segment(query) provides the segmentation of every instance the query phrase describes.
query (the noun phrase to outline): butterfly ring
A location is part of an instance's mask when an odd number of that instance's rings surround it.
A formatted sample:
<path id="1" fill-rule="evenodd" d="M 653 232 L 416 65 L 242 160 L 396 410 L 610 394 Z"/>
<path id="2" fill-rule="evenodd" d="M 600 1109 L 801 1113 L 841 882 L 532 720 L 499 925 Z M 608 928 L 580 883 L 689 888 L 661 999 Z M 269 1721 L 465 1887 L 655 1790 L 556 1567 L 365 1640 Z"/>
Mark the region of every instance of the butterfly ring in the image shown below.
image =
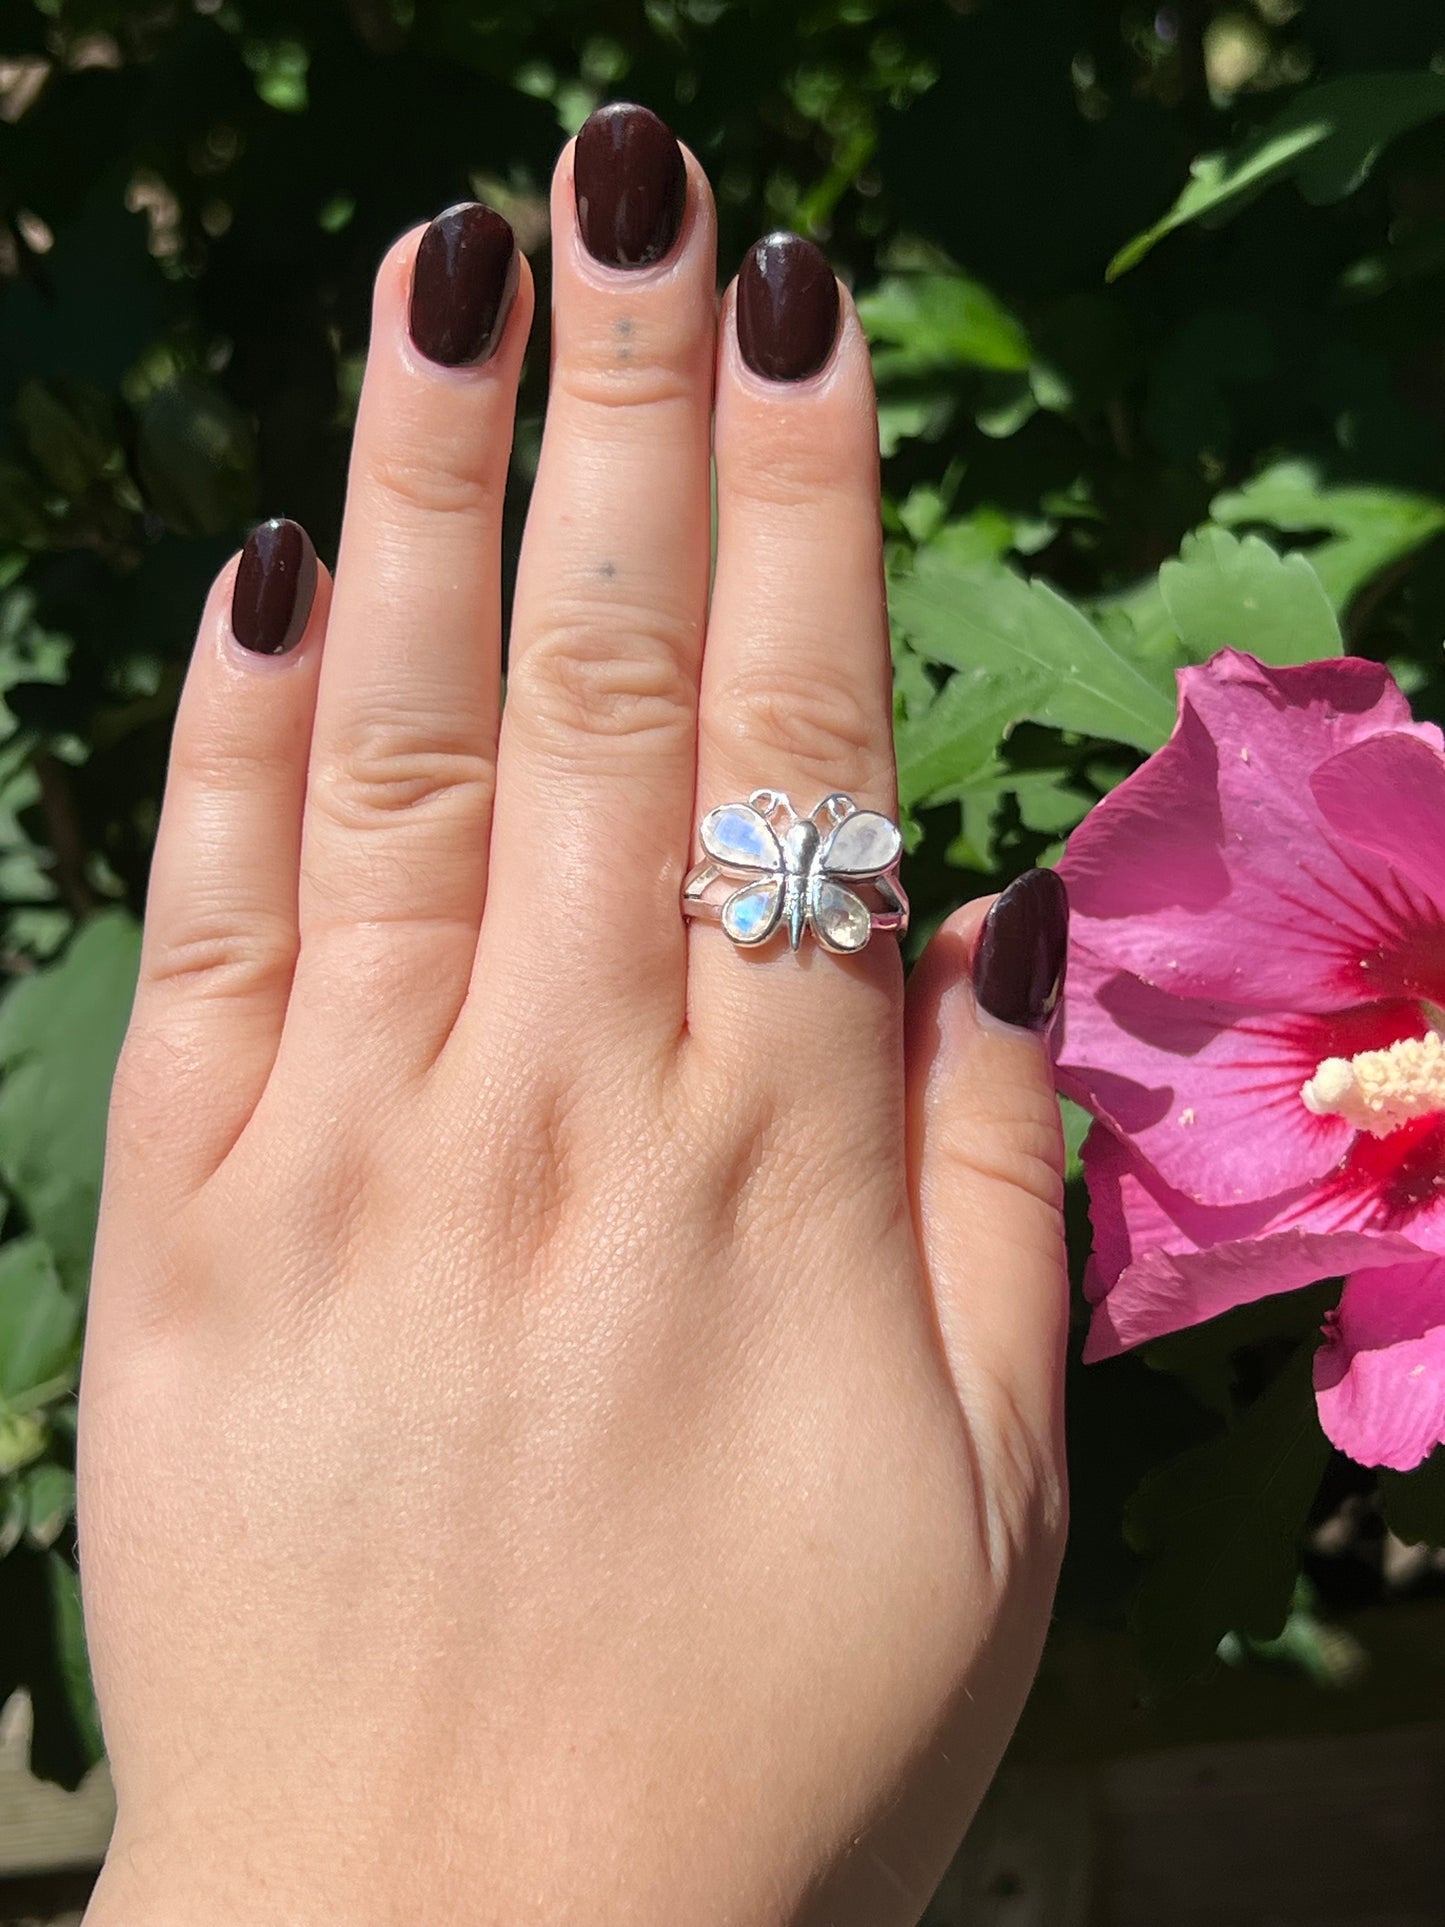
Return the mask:
<path id="1" fill-rule="evenodd" d="M 726 804 L 710 811 L 699 828 L 704 857 L 688 874 L 682 890 L 683 915 L 719 922 L 733 943 L 751 949 L 765 944 L 782 928 L 795 952 L 806 930 L 829 952 L 845 954 L 861 951 L 876 930 L 902 935 L 908 926 L 909 904 L 896 876 L 903 844 L 898 826 L 882 813 L 860 809 L 851 797 L 838 792 L 826 797 L 808 814 L 799 814 L 785 793 L 759 788 L 743 804 Z M 713 888 L 726 881 L 726 894 Z"/>

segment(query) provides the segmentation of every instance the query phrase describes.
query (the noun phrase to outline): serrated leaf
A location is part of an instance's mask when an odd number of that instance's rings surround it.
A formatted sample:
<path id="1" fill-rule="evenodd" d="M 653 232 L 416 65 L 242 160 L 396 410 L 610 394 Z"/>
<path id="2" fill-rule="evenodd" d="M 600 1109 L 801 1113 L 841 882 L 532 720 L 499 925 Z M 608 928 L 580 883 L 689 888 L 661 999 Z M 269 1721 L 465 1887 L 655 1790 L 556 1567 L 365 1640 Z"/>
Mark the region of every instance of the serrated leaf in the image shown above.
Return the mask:
<path id="1" fill-rule="evenodd" d="M 1240 488 L 1217 496 L 1209 508 L 1213 520 L 1231 527 L 1258 523 L 1292 534 L 1328 533 L 1332 538 L 1309 550 L 1309 559 L 1337 612 L 1344 613 L 1359 591 L 1391 565 L 1424 545 L 1445 530 L 1445 500 L 1435 496 L 1378 486 L 1327 484 L 1311 464 L 1291 461 L 1274 464 Z"/>
<path id="2" fill-rule="evenodd" d="M 1226 1633 L 1271 1640 L 1281 1634 L 1290 1611 L 1306 1520 L 1328 1460 L 1329 1446 L 1319 1426 L 1312 1385 L 1313 1336 L 1237 1423 L 1216 1438 L 1173 1459 L 1144 1478 L 1126 1508 L 1125 1532 L 1130 1544 L 1149 1561 L 1136 1598 L 1133 1619 L 1140 1657 L 1147 1674 L 1159 1685 L 1176 1684 L 1206 1669 Z"/>
<path id="3" fill-rule="evenodd" d="M 857 309 L 870 341 L 875 347 L 875 372 L 880 382 L 969 367 L 993 370 L 1023 370 L 1029 365 L 1030 347 L 1027 335 L 1015 317 L 981 284 L 961 274 L 915 273 L 890 277 L 857 298 Z"/>
<path id="4" fill-rule="evenodd" d="M 982 668 L 957 669 L 921 716 L 903 723 L 896 735 L 900 802 L 907 808 L 951 796 L 994 764 L 996 747 L 1031 703 L 1043 699 L 1048 679 L 1039 671 L 999 675 Z"/>
<path id="5" fill-rule="evenodd" d="M 1378 1476 L 1380 1501 L 1386 1522 L 1392 1532 L 1405 1543 L 1445 1547 L 1445 1447 L 1437 1449 L 1421 1466 L 1408 1473 L 1381 1471 Z"/>
<path id="6" fill-rule="evenodd" d="M 1001 684 L 1014 683 L 1016 716 L 1084 734 L 1107 737 L 1147 751 L 1160 747 L 1172 730 L 1176 710 L 1173 695 L 1098 630 L 1076 607 L 1041 580 L 1027 581 L 1006 569 L 963 570 L 924 550 L 914 572 L 893 584 L 892 614 L 915 649 L 929 659 L 969 671 L 986 671 Z"/>
<path id="7" fill-rule="evenodd" d="M 1189 659 L 1201 663 L 1226 646 L 1243 650 L 1272 665 L 1299 663 L 1342 654 L 1343 642 L 1331 602 L 1307 558 L 1298 552 L 1283 557 L 1255 534 L 1241 540 L 1225 529 L 1207 526 L 1184 538 L 1179 559 L 1164 563 L 1159 572 L 1160 591 L 1167 613 Z"/>
<path id="8" fill-rule="evenodd" d="M 72 1362 L 81 1315 L 78 1300 L 63 1289 L 50 1250 L 39 1237 L 23 1237 L 0 1246 L 0 1402 L 22 1413 L 30 1408 L 25 1396 L 36 1392 L 67 1371 Z"/>
<path id="9" fill-rule="evenodd" d="M 117 910 L 91 918 L 57 962 L 16 983 L 0 1005 L 0 1173 L 23 1207 L 32 1227 L 48 1246 L 67 1290 L 81 1292 L 87 1279 L 98 1201 L 109 1089 L 132 998 L 139 953 L 139 930 L 132 918 Z"/>
<path id="10" fill-rule="evenodd" d="M 1230 217 L 1258 193 L 1277 182 L 1293 178 L 1305 200 L 1319 205 L 1345 198 L 1365 180 L 1383 149 L 1398 135 L 1445 112 L 1445 77 L 1429 71 L 1349 75 L 1304 89 L 1264 125 L 1230 149 L 1198 156 L 1191 166 L 1189 182 L 1163 218 L 1119 249 L 1106 272 L 1111 282 L 1136 265 L 1164 236 L 1196 220 L 1214 223 Z"/>

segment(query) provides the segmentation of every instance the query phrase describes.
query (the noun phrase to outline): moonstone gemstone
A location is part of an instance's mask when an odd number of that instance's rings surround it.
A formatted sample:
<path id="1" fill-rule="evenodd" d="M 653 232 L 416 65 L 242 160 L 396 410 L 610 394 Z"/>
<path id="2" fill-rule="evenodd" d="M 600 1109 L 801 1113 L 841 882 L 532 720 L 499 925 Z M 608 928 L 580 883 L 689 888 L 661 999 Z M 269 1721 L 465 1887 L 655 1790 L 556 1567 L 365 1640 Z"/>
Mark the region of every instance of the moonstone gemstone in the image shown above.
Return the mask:
<path id="1" fill-rule="evenodd" d="M 723 806 L 710 812 L 701 825 L 701 841 L 709 856 L 721 863 L 755 869 L 773 869 L 781 866 L 781 849 L 777 836 L 762 815 L 749 805 L 737 804 Z"/>
<path id="2" fill-rule="evenodd" d="M 743 944 L 759 943 L 768 937 L 776 923 L 781 901 L 782 885 L 777 880 L 747 886 L 733 893 L 724 906 L 722 920 L 725 931 L 734 941 Z"/>
<path id="3" fill-rule="evenodd" d="M 866 906 L 854 892 L 841 885 L 823 880 L 816 886 L 813 905 L 813 921 L 819 937 L 829 949 L 847 952 L 859 950 L 867 944 L 871 933 L 871 916 Z"/>
<path id="4" fill-rule="evenodd" d="M 825 844 L 822 861 L 825 869 L 834 875 L 875 876 L 889 869 L 898 859 L 901 852 L 900 830 L 886 817 L 874 811 L 858 811 L 841 822 Z"/>

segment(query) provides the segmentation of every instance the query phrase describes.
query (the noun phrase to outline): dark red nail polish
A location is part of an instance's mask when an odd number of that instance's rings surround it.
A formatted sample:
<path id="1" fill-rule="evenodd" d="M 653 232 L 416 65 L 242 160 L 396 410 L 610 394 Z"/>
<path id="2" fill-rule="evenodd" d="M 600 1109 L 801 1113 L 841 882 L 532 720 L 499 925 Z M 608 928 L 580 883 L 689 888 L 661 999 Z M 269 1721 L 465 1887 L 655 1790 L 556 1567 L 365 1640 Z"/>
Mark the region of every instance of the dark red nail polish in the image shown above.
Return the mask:
<path id="1" fill-rule="evenodd" d="M 666 124 L 646 108 L 627 102 L 598 108 L 578 132 L 574 153 L 574 192 L 579 228 L 585 247 L 594 258 L 612 267 L 635 268 L 652 265 L 670 252 L 680 232 L 686 201 L 686 170 L 678 143 Z"/>
<path id="2" fill-rule="evenodd" d="M 746 257 L 737 280 L 736 333 L 743 358 L 753 371 L 769 379 L 787 381 L 801 380 L 817 372 L 830 357 L 838 329 L 839 304 L 837 283 L 826 257 L 813 243 L 790 233 L 778 232 L 757 242 Z"/>
<path id="3" fill-rule="evenodd" d="M 302 638 L 314 599 L 317 576 L 317 557 L 305 529 L 291 519 L 277 516 L 255 527 L 244 546 L 233 585 L 231 627 L 238 643 L 252 652 L 273 656 L 288 653 Z"/>
<path id="4" fill-rule="evenodd" d="M 519 260 L 513 229 L 499 213 L 481 203 L 465 202 L 446 209 L 431 222 L 422 237 L 414 261 L 409 318 L 410 333 L 421 354 L 445 367 L 475 364 L 489 359 L 500 339 L 518 286 Z"/>
<path id="5" fill-rule="evenodd" d="M 1020 876 L 1004 890 L 986 916 L 973 965 L 974 993 L 980 1006 L 1002 1022 L 1036 1030 L 1045 1028 L 1057 1007 L 1064 985 L 1069 919 L 1068 891 L 1060 878 L 1053 870 L 1035 869 Z"/>

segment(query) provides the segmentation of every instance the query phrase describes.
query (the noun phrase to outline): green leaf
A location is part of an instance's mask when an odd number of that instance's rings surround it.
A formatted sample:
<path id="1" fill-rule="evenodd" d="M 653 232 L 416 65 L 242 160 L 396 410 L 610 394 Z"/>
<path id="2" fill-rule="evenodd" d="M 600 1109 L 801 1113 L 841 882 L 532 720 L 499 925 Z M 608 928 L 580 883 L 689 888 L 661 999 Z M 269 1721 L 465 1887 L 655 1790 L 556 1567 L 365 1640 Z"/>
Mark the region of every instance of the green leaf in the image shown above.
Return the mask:
<path id="1" fill-rule="evenodd" d="M 193 536 L 214 534 L 230 530 L 250 516 L 256 504 L 258 454 L 254 425 L 223 392 L 192 376 L 181 375 L 155 389 L 140 405 L 136 456 L 137 472 L 150 503 L 176 533 Z"/>
<path id="2" fill-rule="evenodd" d="M 50 1250 L 40 1238 L 25 1237 L 0 1245 L 0 1402 L 21 1413 L 34 1408 L 34 1394 L 66 1373 L 71 1365 L 81 1316 L 78 1300 L 63 1289 Z"/>
<path id="3" fill-rule="evenodd" d="M 857 308 L 870 341 L 875 345 L 875 372 L 880 383 L 966 367 L 1013 371 L 1029 367 L 1030 343 L 1021 325 L 984 286 L 960 274 L 916 273 L 890 277 L 858 298 Z"/>
<path id="4" fill-rule="evenodd" d="M 47 1429 L 40 1419 L 28 1413 L 0 1411 L 0 1475 L 12 1474 L 31 1463 L 45 1452 L 48 1442 Z"/>
<path id="5" fill-rule="evenodd" d="M 28 1498 L 24 1485 L 19 1479 L 9 1478 L 0 1490 L 0 1561 L 8 1556 L 21 1541 L 28 1519 Z"/>
<path id="6" fill-rule="evenodd" d="M 48 1245 L 66 1288 L 80 1292 L 87 1278 L 98 1200 L 109 1089 L 133 994 L 139 951 L 139 929 L 122 911 L 108 911 L 89 920 L 57 962 L 16 983 L 0 1005 L 0 1173 L 22 1205 L 33 1229 Z"/>
<path id="7" fill-rule="evenodd" d="M 1329 485 L 1309 462 L 1288 461 L 1272 465 L 1239 489 L 1219 495 L 1210 505 L 1213 520 L 1231 526 L 1259 524 L 1294 534 L 1327 533 L 1331 538 L 1309 551 L 1309 558 L 1337 612 L 1343 613 L 1363 586 L 1445 530 L 1445 501 L 1438 497 L 1375 485 Z"/>
<path id="8" fill-rule="evenodd" d="M 1083 1170 L 1081 1156 L 1082 1145 L 1093 1122 L 1091 1115 L 1075 1102 L 1061 1095 L 1058 1100 L 1061 1115 L 1066 1157 L 1066 1177 L 1070 1180 L 1081 1178 Z"/>
<path id="9" fill-rule="evenodd" d="M 66 1467 L 49 1461 L 33 1467 L 24 1477 L 27 1508 L 26 1536 L 31 1544 L 42 1550 L 51 1547 L 74 1515 L 76 1485 L 75 1474 Z"/>
<path id="10" fill-rule="evenodd" d="M 103 1758 L 104 1744 L 88 1659 L 79 1575 L 68 1560 L 52 1552 L 48 1557 L 47 1568 L 52 1609 L 52 1627 L 57 1668 L 80 1753 L 87 1768 Z"/>
<path id="11" fill-rule="evenodd" d="M 1111 282 L 1136 265 L 1166 234 L 1203 218 L 1212 224 L 1232 216 L 1255 195 L 1279 181 L 1293 178 L 1305 200 L 1317 205 L 1337 201 L 1361 186 L 1383 149 L 1400 134 L 1445 112 L 1445 76 L 1426 71 L 1350 75 L 1304 89 L 1268 122 L 1229 150 L 1201 155 L 1191 164 L 1190 181 L 1163 218 L 1119 249 L 1106 272 Z"/>
<path id="12" fill-rule="evenodd" d="M 1381 1471 L 1378 1476 L 1379 1495 L 1386 1522 L 1392 1532 L 1405 1543 L 1445 1546 L 1445 1446 L 1437 1449 L 1421 1466 L 1408 1473 Z"/>
<path id="13" fill-rule="evenodd" d="M 914 572 L 893 585 L 892 614 L 915 649 L 929 659 L 969 671 L 983 671 L 1012 689 L 1015 716 L 1086 734 L 1107 737 L 1147 751 L 1165 742 L 1173 726 L 1176 703 L 1160 681 L 1123 653 L 1073 605 L 1042 581 L 1026 581 L 1005 568 L 963 570 L 924 550 Z"/>
<path id="14" fill-rule="evenodd" d="M 31 1770 L 39 1777 L 73 1790 L 102 1755 L 102 1740 L 86 1658 L 78 1579 L 70 1561 L 58 1550 L 41 1551 L 24 1542 L 0 1562 L 0 1693 L 0 1704 L 22 1686 L 30 1694 L 34 1720 L 30 1757 Z"/>
<path id="15" fill-rule="evenodd" d="M 1331 602 L 1308 559 L 1298 552 L 1283 557 L 1255 534 L 1241 540 L 1224 529 L 1207 526 L 1184 538 L 1180 557 L 1161 566 L 1158 580 L 1165 607 L 1188 657 L 1200 663 L 1225 646 L 1244 650 L 1272 665 L 1298 663 L 1343 654 L 1343 642 Z"/>
<path id="16" fill-rule="evenodd" d="M 15 417 L 37 468 L 55 488 L 71 498 L 80 496 L 103 474 L 114 445 L 114 436 L 96 409 L 92 395 L 72 384 L 67 391 L 34 379 L 24 382 L 15 399 Z"/>
<path id="17" fill-rule="evenodd" d="M 1313 1336 L 1232 1428 L 1159 1467 L 1137 1489 L 1126 1508 L 1125 1533 L 1131 1545 L 1149 1560 L 1135 1604 L 1134 1621 L 1141 1662 L 1158 1685 L 1176 1684 L 1206 1669 L 1227 1632 L 1265 1641 L 1281 1635 L 1291 1608 L 1302 1533 L 1329 1456 L 1329 1446 L 1319 1426 L 1312 1387 Z"/>
<path id="18" fill-rule="evenodd" d="M 981 667 L 957 670 L 919 719 L 905 722 L 896 733 L 900 802 L 907 808 L 957 795 L 960 789 L 994 766 L 996 748 L 1023 712 L 1019 705 L 1043 699 L 1050 679 L 1041 671 L 999 674 Z"/>

